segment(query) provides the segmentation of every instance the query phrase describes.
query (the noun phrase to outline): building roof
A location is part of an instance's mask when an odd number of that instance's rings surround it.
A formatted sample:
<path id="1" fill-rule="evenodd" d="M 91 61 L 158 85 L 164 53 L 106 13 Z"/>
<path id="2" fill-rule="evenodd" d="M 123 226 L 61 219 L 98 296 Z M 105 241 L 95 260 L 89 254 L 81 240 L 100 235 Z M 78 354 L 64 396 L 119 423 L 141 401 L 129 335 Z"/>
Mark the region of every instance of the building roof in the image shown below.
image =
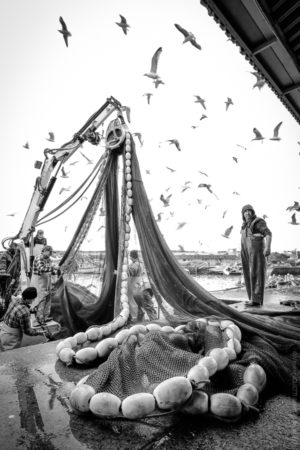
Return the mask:
<path id="1" fill-rule="evenodd" d="M 299 124 L 300 122 L 300 0 L 200 0 L 201 4 L 207 8 L 209 15 L 213 15 L 215 20 L 231 40 L 239 46 L 243 55 L 263 77 L 271 88 Z"/>

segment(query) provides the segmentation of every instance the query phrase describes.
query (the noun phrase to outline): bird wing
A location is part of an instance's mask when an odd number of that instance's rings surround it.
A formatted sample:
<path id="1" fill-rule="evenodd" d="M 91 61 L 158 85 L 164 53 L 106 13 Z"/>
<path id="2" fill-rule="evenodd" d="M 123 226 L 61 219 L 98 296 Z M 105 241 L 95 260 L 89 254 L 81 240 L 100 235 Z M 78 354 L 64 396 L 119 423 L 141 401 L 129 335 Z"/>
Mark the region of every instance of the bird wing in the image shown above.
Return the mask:
<path id="1" fill-rule="evenodd" d="M 121 19 L 121 23 L 125 25 L 127 25 L 127 21 L 125 17 L 123 15 L 119 14 L 119 15 Z"/>
<path id="2" fill-rule="evenodd" d="M 53 132 L 49 132 L 49 139 L 54 141 L 54 133 Z"/>
<path id="3" fill-rule="evenodd" d="M 192 40 L 190 41 L 193 46 L 200 50 L 202 49 L 201 45 L 196 42 L 196 40 Z"/>
<path id="4" fill-rule="evenodd" d="M 279 129 L 281 126 L 283 122 L 282 121 L 278 123 L 274 129 L 273 134 L 274 137 L 278 137 Z"/>
<path id="5" fill-rule="evenodd" d="M 81 152 L 80 152 L 83 157 L 88 161 L 90 162 L 91 160 L 85 155 Z"/>
<path id="6" fill-rule="evenodd" d="M 151 61 L 151 70 L 150 68 L 151 73 L 156 73 L 157 71 L 158 62 L 160 55 L 162 51 L 162 47 L 159 47 L 154 54 Z"/>
<path id="7" fill-rule="evenodd" d="M 253 132 L 254 132 L 256 138 L 263 138 L 262 135 L 257 128 L 253 128 Z"/>
<path id="8" fill-rule="evenodd" d="M 178 24 L 174 24 L 177 29 L 185 36 L 183 37 L 186 37 L 190 34 L 186 31 L 188 30 L 186 30 Z"/>
<path id="9" fill-rule="evenodd" d="M 68 35 L 64 34 L 63 33 L 63 37 L 66 45 L 68 48 Z"/>
<path id="10" fill-rule="evenodd" d="M 62 26 L 63 31 L 67 31 L 67 27 L 65 22 L 63 18 L 62 18 L 60 15 L 59 20 Z"/>

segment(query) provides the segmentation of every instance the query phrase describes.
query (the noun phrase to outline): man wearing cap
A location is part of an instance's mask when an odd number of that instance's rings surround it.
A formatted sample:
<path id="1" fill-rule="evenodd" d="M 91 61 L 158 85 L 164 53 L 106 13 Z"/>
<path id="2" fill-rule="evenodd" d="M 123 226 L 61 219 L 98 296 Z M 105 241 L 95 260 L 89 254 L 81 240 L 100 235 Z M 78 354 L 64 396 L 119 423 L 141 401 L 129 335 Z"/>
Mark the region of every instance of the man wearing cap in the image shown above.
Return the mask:
<path id="1" fill-rule="evenodd" d="M 253 306 L 260 307 L 263 303 L 266 268 L 266 258 L 270 255 L 271 249 L 272 234 L 266 224 L 265 220 L 256 216 L 254 209 L 251 205 L 247 204 L 242 209 L 242 217 L 243 221 L 241 231 L 241 256 L 244 278 L 247 292 L 250 303 L 246 306 Z"/>
<path id="2" fill-rule="evenodd" d="M 10 303 L 7 311 L 4 317 L 0 333 L 0 342 L 3 351 L 10 350 L 21 347 L 22 338 L 24 333 L 31 336 L 42 335 L 46 333 L 44 331 L 36 330 L 31 327 L 30 316 L 30 304 L 37 296 L 37 291 L 35 287 L 28 287 L 22 292 L 21 296 L 13 297 Z"/>

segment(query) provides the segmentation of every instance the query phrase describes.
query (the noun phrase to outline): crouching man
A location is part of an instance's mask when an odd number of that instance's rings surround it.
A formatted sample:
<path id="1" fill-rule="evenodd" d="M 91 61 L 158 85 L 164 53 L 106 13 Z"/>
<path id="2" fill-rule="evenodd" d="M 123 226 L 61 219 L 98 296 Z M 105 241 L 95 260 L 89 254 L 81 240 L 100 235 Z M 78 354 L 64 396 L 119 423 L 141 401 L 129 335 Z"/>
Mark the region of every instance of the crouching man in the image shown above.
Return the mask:
<path id="1" fill-rule="evenodd" d="M 157 315 L 153 302 L 152 297 L 153 299 L 153 292 L 151 288 L 150 287 L 144 289 L 140 292 L 133 295 L 133 297 L 138 307 L 137 320 L 138 321 L 143 321 L 145 316 L 145 312 L 148 316 L 150 321 L 155 320 L 157 319 Z"/>
<path id="2" fill-rule="evenodd" d="M 22 338 L 24 333 L 31 336 L 42 335 L 46 333 L 43 331 L 37 330 L 31 327 L 30 318 L 30 306 L 32 302 L 37 296 L 37 291 L 35 287 L 28 287 L 22 292 L 21 296 L 13 297 L 10 303 L 4 318 L 0 333 L 0 341 L 3 351 L 10 350 L 21 347 Z"/>

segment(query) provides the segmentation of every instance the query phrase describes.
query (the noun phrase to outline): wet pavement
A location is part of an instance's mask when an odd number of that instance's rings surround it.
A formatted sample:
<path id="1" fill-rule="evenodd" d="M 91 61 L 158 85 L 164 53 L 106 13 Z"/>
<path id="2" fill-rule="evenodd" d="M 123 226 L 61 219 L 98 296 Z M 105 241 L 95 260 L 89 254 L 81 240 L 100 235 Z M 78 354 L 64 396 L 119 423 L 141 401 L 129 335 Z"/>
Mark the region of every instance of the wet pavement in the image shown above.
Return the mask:
<path id="1" fill-rule="evenodd" d="M 73 413 L 68 398 L 75 385 L 84 375 L 91 373 L 94 369 L 67 367 L 57 359 L 55 352 L 57 342 L 49 342 L 5 352 L 0 354 L 0 450 L 28 449 L 33 450 L 120 449 L 140 450 L 153 449 L 203 449 L 218 450 L 223 448 L 230 449 L 299 449 L 300 435 L 299 406 L 295 399 L 280 394 L 264 402 L 259 416 L 250 417 L 241 422 L 228 424 L 201 417 L 182 416 L 178 414 L 141 421 L 114 420 L 106 421 L 90 416 L 79 416 Z"/>

